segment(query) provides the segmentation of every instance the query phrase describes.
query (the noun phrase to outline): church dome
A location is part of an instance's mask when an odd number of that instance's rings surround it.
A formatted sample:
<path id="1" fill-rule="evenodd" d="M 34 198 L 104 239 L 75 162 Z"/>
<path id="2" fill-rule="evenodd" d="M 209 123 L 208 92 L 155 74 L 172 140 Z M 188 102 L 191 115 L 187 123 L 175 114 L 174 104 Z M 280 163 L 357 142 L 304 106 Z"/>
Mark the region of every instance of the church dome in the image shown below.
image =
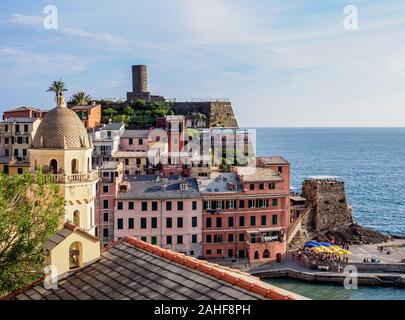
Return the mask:
<path id="1" fill-rule="evenodd" d="M 35 135 L 33 143 L 33 148 L 65 149 L 90 148 L 91 146 L 87 131 L 76 113 L 64 106 L 58 105 L 59 106 L 49 111 L 39 126 Z"/>

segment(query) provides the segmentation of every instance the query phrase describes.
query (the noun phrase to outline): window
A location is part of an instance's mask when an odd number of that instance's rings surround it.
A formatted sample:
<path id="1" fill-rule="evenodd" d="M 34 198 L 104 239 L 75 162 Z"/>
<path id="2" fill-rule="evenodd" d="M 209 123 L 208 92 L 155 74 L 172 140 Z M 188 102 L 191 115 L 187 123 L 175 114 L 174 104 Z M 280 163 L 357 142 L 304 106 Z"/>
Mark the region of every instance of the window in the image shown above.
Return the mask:
<path id="1" fill-rule="evenodd" d="M 157 237 L 156 236 L 152 236 L 151 239 L 151 244 L 153 245 L 157 245 Z"/>
<path id="2" fill-rule="evenodd" d="M 152 229 L 156 229 L 157 227 L 157 218 L 155 217 L 154 216 L 151 220 Z"/>
<path id="3" fill-rule="evenodd" d="M 179 235 L 177 237 L 177 244 L 183 244 L 183 236 Z"/>
<path id="4" fill-rule="evenodd" d="M 233 250 L 232 249 L 228 249 L 228 257 L 233 257 Z"/>
<path id="5" fill-rule="evenodd" d="M 256 208 L 256 200 L 248 200 L 248 207 L 251 208 Z"/>
<path id="6" fill-rule="evenodd" d="M 192 236 L 192 243 L 197 243 L 197 236 L 198 235 L 194 234 Z"/>
<path id="7" fill-rule="evenodd" d="M 244 200 L 240 200 L 239 203 L 239 208 L 245 208 L 245 201 Z"/>
<path id="8" fill-rule="evenodd" d="M 183 201 L 178 201 L 177 204 L 177 209 L 178 211 L 182 211 L 184 206 L 184 205 Z"/>
<path id="9" fill-rule="evenodd" d="M 146 229 L 147 227 L 147 219 L 145 218 L 141 218 L 141 229 Z"/>
<path id="10" fill-rule="evenodd" d="M 232 217 L 228 217 L 228 227 L 234 227 L 234 218 Z"/>
<path id="11" fill-rule="evenodd" d="M 267 218 L 264 214 L 262 217 L 261 215 L 261 225 L 264 226 L 267 224 Z"/>
<path id="12" fill-rule="evenodd" d="M 103 207 L 104 209 L 108 209 L 109 207 L 109 201 L 107 200 L 103 200 Z"/>
<path id="13" fill-rule="evenodd" d="M 192 204 L 192 210 L 195 210 L 193 211 L 197 210 L 197 201 L 193 201 Z"/>
<path id="14" fill-rule="evenodd" d="M 141 241 L 146 242 L 147 242 L 147 237 L 141 237 Z"/>
<path id="15" fill-rule="evenodd" d="M 132 230 L 133 228 L 134 230 L 134 218 L 129 218 L 128 221 L 128 229 Z"/>
<path id="16" fill-rule="evenodd" d="M 109 229 L 105 228 L 103 230 L 103 236 L 104 238 L 108 238 L 109 236 Z"/>
<path id="17" fill-rule="evenodd" d="M 216 220 L 216 226 L 217 228 L 221 228 L 222 226 L 222 218 L 221 217 L 217 217 Z"/>
<path id="18" fill-rule="evenodd" d="M 146 202 L 142 202 L 142 211 L 147 211 L 148 209 L 148 203 Z"/>
<path id="19" fill-rule="evenodd" d="M 211 255 L 212 253 L 212 251 L 210 250 L 206 250 L 206 255 Z"/>
<path id="20" fill-rule="evenodd" d="M 166 239 L 166 243 L 167 245 L 171 245 L 172 243 L 172 236 L 167 236 Z"/>
<path id="21" fill-rule="evenodd" d="M 240 216 L 239 219 L 239 225 L 240 227 L 244 227 L 245 223 L 245 218 L 242 216 Z"/>
<path id="22" fill-rule="evenodd" d="M 118 230 L 122 230 L 123 228 L 123 220 L 124 219 L 121 218 L 117 219 L 117 226 Z"/>
<path id="23" fill-rule="evenodd" d="M 212 235 L 206 235 L 206 243 L 212 243 Z"/>
<path id="24" fill-rule="evenodd" d="M 228 242 L 232 243 L 233 241 L 234 243 L 234 235 L 232 234 L 228 234 Z"/>
<path id="25" fill-rule="evenodd" d="M 272 205 L 273 207 L 277 207 L 278 205 L 278 199 L 273 199 L 272 201 Z"/>
<path id="26" fill-rule="evenodd" d="M 158 211 L 158 202 L 154 201 L 153 203 L 152 201 L 152 211 Z"/>
<path id="27" fill-rule="evenodd" d="M 272 190 L 276 189 L 275 188 L 275 183 L 270 183 L 269 185 L 269 189 Z"/>
<path id="28" fill-rule="evenodd" d="M 204 209 L 206 210 L 210 210 L 211 208 L 211 201 L 204 201 Z"/>
<path id="29" fill-rule="evenodd" d="M 25 124 L 24 127 L 24 132 L 28 132 L 29 128 L 27 124 Z"/>
<path id="30" fill-rule="evenodd" d="M 105 185 L 104 187 L 103 185 L 103 193 L 108 193 L 109 191 L 109 186 Z"/>
<path id="31" fill-rule="evenodd" d="M 108 212 L 104 212 L 103 216 L 103 220 L 104 222 L 108 222 L 109 220 L 109 216 Z"/>
<path id="32" fill-rule="evenodd" d="M 172 228 L 172 218 L 166 218 L 166 228 Z"/>
<path id="33" fill-rule="evenodd" d="M 196 228 L 197 227 L 197 223 L 198 223 L 197 217 L 192 217 L 192 228 Z"/>
<path id="34" fill-rule="evenodd" d="M 239 236 L 239 241 L 242 242 L 244 241 L 244 233 L 240 233 Z"/>
<path id="35" fill-rule="evenodd" d="M 109 177 L 109 172 L 103 172 L 103 177 Z"/>
<path id="36" fill-rule="evenodd" d="M 125 165 L 128 166 L 129 164 L 129 159 L 125 159 L 124 162 L 125 160 Z"/>
<path id="37" fill-rule="evenodd" d="M 264 190 L 265 188 L 264 189 L 264 184 L 259 184 L 259 190 Z"/>
<path id="38" fill-rule="evenodd" d="M 141 164 L 141 160 L 142 159 L 138 158 L 136 160 L 136 165 L 139 167 Z"/>
<path id="39" fill-rule="evenodd" d="M 123 210 L 123 202 L 118 202 L 117 205 L 118 210 Z"/>
<path id="40" fill-rule="evenodd" d="M 234 200 L 229 200 L 228 203 L 228 209 L 234 209 L 235 205 L 235 204 Z"/>
<path id="41" fill-rule="evenodd" d="M 209 217 L 207 217 L 206 220 L 206 226 L 207 228 L 211 228 L 212 226 L 212 219 Z"/>
<path id="42" fill-rule="evenodd" d="M 216 234 L 218 235 L 214 235 L 214 243 L 222 243 L 222 235 L 220 235 Z"/>
<path id="43" fill-rule="evenodd" d="M 177 227 L 179 228 L 183 228 L 183 218 L 182 217 L 178 217 L 177 220 Z"/>
<path id="44" fill-rule="evenodd" d="M 281 166 L 278 167 L 278 172 L 281 173 L 283 172 L 283 167 Z"/>
<path id="45" fill-rule="evenodd" d="M 23 169 L 22 168 L 18 168 L 17 171 L 18 174 L 21 175 L 23 174 Z"/>
<path id="46" fill-rule="evenodd" d="M 131 138 L 128 139 L 128 144 L 131 145 L 133 145 L 133 139 Z"/>
<path id="47" fill-rule="evenodd" d="M 256 217 L 255 216 L 251 216 L 250 219 L 250 225 L 252 226 L 256 226 Z"/>
<path id="48" fill-rule="evenodd" d="M 273 225 L 277 225 L 278 223 L 278 216 L 277 215 L 273 215 L 272 218 L 272 223 Z"/>
<path id="49" fill-rule="evenodd" d="M 18 137 L 17 140 L 17 144 L 22 144 L 23 142 L 22 137 Z"/>
<path id="50" fill-rule="evenodd" d="M 128 209 L 130 210 L 134 210 L 134 202 L 129 202 L 128 205 Z"/>
<path id="51" fill-rule="evenodd" d="M 167 201 L 166 204 L 166 211 L 171 211 L 172 209 L 172 202 L 171 201 Z"/>
<path id="52" fill-rule="evenodd" d="M 139 139 L 138 142 L 139 145 L 143 145 L 143 139 Z"/>
<path id="53" fill-rule="evenodd" d="M 18 134 L 20 131 L 20 126 L 19 125 L 15 125 L 15 130 Z"/>
<path id="54" fill-rule="evenodd" d="M 217 254 L 222 254 L 222 249 L 217 249 Z"/>
<path id="55" fill-rule="evenodd" d="M 251 191 L 255 190 L 255 185 L 254 184 L 250 184 L 250 190 L 253 190 Z"/>

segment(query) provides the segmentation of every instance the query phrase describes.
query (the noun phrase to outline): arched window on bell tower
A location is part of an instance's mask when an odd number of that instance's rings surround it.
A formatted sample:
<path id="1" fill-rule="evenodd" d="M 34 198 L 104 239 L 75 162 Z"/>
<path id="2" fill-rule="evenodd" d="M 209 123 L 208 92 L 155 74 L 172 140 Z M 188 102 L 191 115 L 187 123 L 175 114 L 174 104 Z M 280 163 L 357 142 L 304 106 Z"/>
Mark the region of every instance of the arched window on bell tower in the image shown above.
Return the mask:
<path id="1" fill-rule="evenodd" d="M 79 163 L 77 159 L 73 159 L 71 162 L 71 173 L 74 174 L 78 174 L 79 172 Z"/>
<path id="2" fill-rule="evenodd" d="M 50 162 L 49 170 L 51 174 L 57 174 L 58 172 L 58 165 L 57 160 L 53 159 Z"/>
<path id="3" fill-rule="evenodd" d="M 74 270 L 83 266 L 82 248 L 82 244 L 79 242 L 75 242 L 70 245 L 69 250 L 69 270 Z"/>

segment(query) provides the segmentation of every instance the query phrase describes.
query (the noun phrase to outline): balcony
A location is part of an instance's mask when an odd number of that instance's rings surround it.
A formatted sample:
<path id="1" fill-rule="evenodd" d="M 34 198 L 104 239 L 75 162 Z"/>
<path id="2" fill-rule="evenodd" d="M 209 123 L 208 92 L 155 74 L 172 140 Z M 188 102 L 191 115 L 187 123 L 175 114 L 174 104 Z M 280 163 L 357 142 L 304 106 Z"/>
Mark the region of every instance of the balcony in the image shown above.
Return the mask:
<path id="1" fill-rule="evenodd" d="M 98 170 L 93 172 L 84 174 L 74 174 L 70 175 L 62 174 L 50 174 L 49 177 L 52 182 L 59 184 L 71 184 L 80 183 L 93 182 L 99 180 L 99 174 Z"/>

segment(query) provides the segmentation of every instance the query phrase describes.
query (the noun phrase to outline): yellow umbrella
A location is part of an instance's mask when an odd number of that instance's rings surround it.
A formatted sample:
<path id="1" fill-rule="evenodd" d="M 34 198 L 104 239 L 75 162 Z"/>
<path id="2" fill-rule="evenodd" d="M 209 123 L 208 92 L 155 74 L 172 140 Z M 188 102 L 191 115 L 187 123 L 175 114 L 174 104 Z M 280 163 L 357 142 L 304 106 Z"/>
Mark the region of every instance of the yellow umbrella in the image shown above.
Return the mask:
<path id="1" fill-rule="evenodd" d="M 328 248 L 324 246 L 321 246 L 319 247 L 323 252 L 328 253 L 333 253 L 333 251 Z"/>

